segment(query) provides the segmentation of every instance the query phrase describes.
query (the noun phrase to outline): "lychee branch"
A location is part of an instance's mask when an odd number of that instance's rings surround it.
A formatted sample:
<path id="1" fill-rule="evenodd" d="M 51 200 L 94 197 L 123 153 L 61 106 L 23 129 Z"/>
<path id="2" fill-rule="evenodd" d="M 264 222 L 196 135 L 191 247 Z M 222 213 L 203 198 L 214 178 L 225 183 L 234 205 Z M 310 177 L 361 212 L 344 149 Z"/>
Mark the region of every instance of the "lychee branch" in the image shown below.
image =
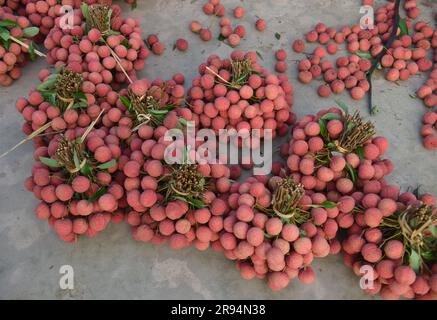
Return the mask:
<path id="1" fill-rule="evenodd" d="M 369 83 L 368 104 L 370 114 L 373 115 L 375 114 L 375 109 L 373 105 L 373 97 L 372 88 L 373 90 L 372 81 L 372 77 L 373 73 L 377 68 L 380 64 L 382 58 L 385 54 L 385 50 L 381 50 L 381 51 L 376 57 L 373 61 L 370 69 L 367 73 L 367 79 Z M 391 34 L 387 41 L 384 45 L 385 48 L 390 48 L 392 45 L 396 37 L 400 22 L 400 6 L 401 0 L 396 0 L 395 4 L 393 22 L 393 26 Z"/>

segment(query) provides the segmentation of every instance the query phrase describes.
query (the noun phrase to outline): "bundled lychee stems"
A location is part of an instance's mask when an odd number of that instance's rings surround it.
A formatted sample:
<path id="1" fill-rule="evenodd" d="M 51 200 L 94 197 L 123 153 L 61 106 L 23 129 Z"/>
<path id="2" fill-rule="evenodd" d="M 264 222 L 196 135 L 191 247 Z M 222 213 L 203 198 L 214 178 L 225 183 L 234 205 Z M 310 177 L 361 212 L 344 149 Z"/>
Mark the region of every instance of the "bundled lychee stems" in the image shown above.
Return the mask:
<path id="1" fill-rule="evenodd" d="M 110 6 L 98 4 L 96 4 L 89 6 L 90 29 L 91 28 L 95 28 L 97 29 L 104 35 L 110 32 L 111 28 L 110 23 L 112 15 L 112 10 Z"/>
<path id="2" fill-rule="evenodd" d="M 98 167 L 96 161 L 91 157 L 87 153 L 84 146 L 85 139 L 97 123 L 104 111 L 103 109 L 98 116 L 88 127 L 82 136 L 72 141 L 67 138 L 63 135 L 61 137 L 58 141 L 58 146 L 55 152 L 54 159 L 57 167 L 61 167 L 65 169 L 73 176 L 79 172 L 85 175 L 92 177 L 92 170 Z"/>
<path id="3" fill-rule="evenodd" d="M 356 111 L 353 115 L 347 114 L 345 117 L 345 128 L 341 136 L 338 140 L 334 141 L 335 146 L 339 152 L 343 153 L 347 153 L 355 151 L 358 147 L 363 146 L 363 144 L 373 136 L 374 136 L 376 132 L 373 123 L 369 122 L 364 123 L 358 111 Z"/>
<path id="4" fill-rule="evenodd" d="M 297 225 L 303 224 L 305 222 L 309 219 L 309 213 L 297 207 L 305 192 L 303 185 L 295 182 L 291 177 L 288 177 L 283 179 L 279 182 L 273 195 L 272 203 L 271 204 L 271 208 L 262 208 L 261 210 L 268 212 L 272 214 L 276 215 L 282 219 L 287 220 Z"/>
<path id="5" fill-rule="evenodd" d="M 409 255 L 417 254 L 421 270 L 428 270 L 428 267 L 424 260 L 435 260 L 437 244 L 437 238 L 429 229 L 437 224 L 437 211 L 433 206 L 423 205 L 420 206 L 408 206 L 405 210 L 390 217 L 385 218 L 381 224 L 385 229 L 387 235 L 390 239 L 399 238 L 404 244 L 410 253 Z"/>
<path id="6" fill-rule="evenodd" d="M 248 80 L 249 76 L 253 73 L 252 66 L 252 61 L 249 59 L 245 59 L 241 61 L 232 61 L 231 63 L 232 79 L 232 83 L 234 87 L 238 89 L 242 86 L 248 82 Z"/>
<path id="7" fill-rule="evenodd" d="M 83 145 L 78 141 L 72 141 L 62 136 L 58 141 L 59 145 L 55 153 L 55 159 L 59 165 L 65 168 L 70 174 L 74 174 L 82 170 L 89 160 L 85 154 Z"/>
<path id="8" fill-rule="evenodd" d="M 171 181 L 170 179 L 169 186 L 172 191 L 179 195 L 186 196 L 192 196 L 198 198 L 202 196 L 204 190 L 205 182 L 204 178 L 197 170 L 197 166 L 190 164 L 184 164 L 179 166 L 173 171 Z"/>
<path id="9" fill-rule="evenodd" d="M 142 96 L 138 96 L 134 94 L 130 89 L 128 92 L 128 96 L 130 104 L 130 111 L 135 113 L 137 125 L 134 129 L 135 132 L 141 125 L 146 124 L 150 124 L 155 127 L 161 125 L 164 118 L 169 111 L 175 108 L 175 106 L 171 104 L 161 107 L 159 100 L 152 96 L 149 92 Z"/>
<path id="10" fill-rule="evenodd" d="M 407 241 L 410 247 L 416 250 L 420 257 L 426 252 L 430 250 L 435 250 L 436 238 L 432 241 L 432 236 L 430 233 L 429 228 L 437 223 L 437 213 L 432 207 L 424 205 L 417 208 L 411 207 L 399 215 L 399 223 L 404 237 Z"/>
<path id="11" fill-rule="evenodd" d="M 63 67 L 61 67 L 58 72 L 56 72 L 49 77 L 46 81 L 39 86 L 39 90 L 46 100 L 50 100 L 50 103 L 55 104 L 63 112 L 69 109 L 73 106 L 77 99 L 83 84 L 83 78 L 81 74 L 77 73 Z M 52 125 L 53 121 L 49 121 L 22 140 L 9 150 L 0 155 L 0 159 L 27 142 L 43 134 Z"/>
<path id="12" fill-rule="evenodd" d="M 239 90 L 243 85 L 247 84 L 250 75 L 257 73 L 252 69 L 252 61 L 249 59 L 243 59 L 245 60 L 238 61 L 232 60 L 231 65 L 232 81 L 230 82 L 225 79 L 212 69 L 206 65 L 206 69 L 215 76 L 225 85 L 230 88 Z"/>
<path id="13" fill-rule="evenodd" d="M 162 179 L 162 187 L 160 191 L 166 190 L 166 201 L 178 200 L 178 199 L 186 202 L 196 208 L 200 208 L 204 207 L 203 199 L 204 193 L 206 190 L 206 182 L 205 178 L 197 169 L 197 165 L 193 164 L 181 164 L 171 167 L 173 171 Z"/>
<path id="14" fill-rule="evenodd" d="M 54 85 L 57 99 L 56 102 L 57 105 L 63 112 L 71 107 L 75 100 L 82 87 L 83 81 L 83 76 L 70 70 L 64 67 L 56 78 Z M 65 107 L 64 102 L 68 105 Z"/>

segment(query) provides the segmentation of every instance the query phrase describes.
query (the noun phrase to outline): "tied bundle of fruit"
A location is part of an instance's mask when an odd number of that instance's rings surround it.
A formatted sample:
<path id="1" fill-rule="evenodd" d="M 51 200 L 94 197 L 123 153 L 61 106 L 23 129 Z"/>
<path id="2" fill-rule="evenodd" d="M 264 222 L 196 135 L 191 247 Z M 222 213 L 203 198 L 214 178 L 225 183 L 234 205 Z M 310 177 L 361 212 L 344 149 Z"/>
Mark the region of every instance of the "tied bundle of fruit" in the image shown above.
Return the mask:
<path id="1" fill-rule="evenodd" d="M 22 6 L 17 12 L 19 15 L 27 17 L 32 24 L 40 29 L 40 34 L 34 39 L 38 43 L 42 43 L 51 30 L 55 25 L 55 19 L 65 14 L 61 9 L 64 6 L 69 6 L 78 8 L 80 5 L 80 1 L 66 0 L 59 1 L 55 0 L 20 0 Z"/>
<path id="2" fill-rule="evenodd" d="M 194 118 L 201 128 L 211 128 L 217 132 L 221 129 L 235 129 L 240 132 L 256 129 L 260 130 L 260 136 L 264 138 L 264 130 L 271 130 L 273 139 L 277 134 L 284 135 L 288 133 L 288 125 L 293 121 L 294 117 L 291 112 L 291 108 L 293 101 L 293 87 L 285 75 L 277 76 L 262 68 L 257 62 L 257 55 L 253 51 L 245 54 L 241 51 L 234 51 L 231 55 L 231 59 L 222 60 L 214 54 L 208 58 L 207 62 L 199 67 L 200 77 L 193 79 L 193 87 L 189 90 L 188 103 L 194 114 Z"/>
<path id="3" fill-rule="evenodd" d="M 118 201 L 123 198 L 124 192 L 122 186 L 113 179 L 113 174 L 118 170 L 117 159 L 121 153 L 120 147 L 108 138 L 110 137 L 105 130 L 94 128 L 103 111 L 88 128 L 78 128 L 67 131 L 63 134 L 56 134 L 52 139 L 49 146 L 40 150 L 39 161 L 34 164 L 32 171 L 32 176 L 27 179 L 25 185 L 40 201 L 35 210 L 37 217 L 43 220 L 47 219 L 60 238 L 67 242 L 74 242 L 78 235 L 85 234 L 91 238 L 106 228 L 110 221 L 119 222 L 123 220 L 124 212 L 119 209 Z"/>
<path id="4" fill-rule="evenodd" d="M 112 0 L 88 0 L 84 1 L 76 0 L 16 0 L 12 1 L 8 0 L 8 5 L 16 15 L 27 17 L 32 24 L 40 29 L 40 33 L 35 40 L 38 44 L 44 42 L 45 37 L 49 34 L 50 30 L 55 26 L 55 22 L 58 17 L 64 16 L 68 16 L 69 12 L 69 8 L 75 9 L 80 8 L 81 4 L 85 3 L 89 5 L 95 4 L 112 5 Z M 124 1 L 134 5 L 132 0 L 126 0 Z M 11 6 L 12 2 L 15 4 Z"/>
<path id="5" fill-rule="evenodd" d="M 178 141 L 175 149 L 167 149 L 174 140 L 164 139 L 168 130 L 183 126 L 192 119 L 190 110 L 185 108 L 179 108 L 169 112 L 162 125 L 155 127 L 150 123 L 140 125 L 137 131 L 133 133 L 130 140 L 131 152 L 127 151 L 119 160 L 125 177 L 124 184 L 126 191 L 128 205 L 133 209 L 127 216 L 127 222 L 133 227 L 133 236 L 136 240 L 144 242 L 162 243 L 168 240 L 170 247 L 174 249 L 180 249 L 192 244 L 200 250 L 205 250 L 209 247 L 210 243 L 218 238 L 217 230 L 209 226 L 210 220 L 217 224 L 219 219 L 212 216 L 222 216 L 226 208 L 225 201 L 216 195 L 218 191 L 227 192 L 231 184 L 229 179 L 230 171 L 224 164 L 195 163 L 195 154 L 187 149 L 182 143 L 186 143 L 186 135 L 183 142 Z M 179 161 L 174 163 L 167 161 L 166 156 L 173 155 L 172 151 L 182 150 L 183 158 Z"/>
<path id="6" fill-rule="evenodd" d="M 227 208 L 225 200 L 217 196 L 215 192 L 219 179 L 226 179 L 230 172 L 224 165 L 198 165 L 190 163 L 168 165 L 164 165 L 161 172 L 157 172 L 161 163 L 156 160 L 147 162 L 148 175 L 144 175 L 141 180 L 142 194 L 139 190 L 129 191 L 128 196 L 128 204 L 137 211 L 128 213 L 127 221 L 134 227 L 133 232 L 134 239 L 144 242 L 151 241 L 158 244 L 167 241 L 172 249 L 181 249 L 191 244 L 200 250 L 206 250 L 212 242 L 218 239 L 219 228 L 223 220 L 222 216 Z"/>
<path id="7" fill-rule="evenodd" d="M 277 291 L 284 289 L 294 277 L 298 277 L 301 282 L 307 284 L 312 283 L 315 279 L 315 273 L 310 265 L 315 257 L 325 257 L 329 254 L 337 254 L 341 247 L 339 242 L 335 239 L 338 227 L 334 219 L 338 212 L 335 203 L 327 201 L 326 196 L 313 190 L 305 191 L 302 185 L 296 182 L 290 177 L 280 177 L 254 176 L 241 183 L 234 183 L 227 198 L 231 210 L 224 217 L 220 234 L 220 242 L 212 245 L 215 250 L 224 251 L 227 258 L 235 261 L 242 277 L 248 280 L 256 277 L 262 279 L 267 277 L 269 286 L 272 290 Z"/>
<path id="8" fill-rule="evenodd" d="M 25 122 L 22 129 L 27 136 L 10 150 L 2 154 L 1 157 L 7 154 L 28 141 L 33 140 L 36 147 L 47 147 L 52 139 L 54 134 L 79 128 L 86 128 L 98 117 L 102 110 L 108 111 L 116 102 L 118 97 L 117 93 L 111 90 L 106 96 L 102 98 L 96 97 L 92 94 L 83 92 L 86 85 L 81 74 L 72 71 L 62 66 L 61 66 L 52 73 L 48 70 L 44 69 L 38 74 L 41 82 L 36 88 L 30 91 L 28 98 L 23 97 L 16 100 L 16 108 L 22 115 Z M 106 113 L 103 118 L 106 119 Z"/>
<path id="9" fill-rule="evenodd" d="M 0 86 L 7 86 L 11 85 L 13 81 L 17 79 L 21 76 L 21 72 L 20 68 L 23 67 L 27 60 L 35 60 L 37 56 L 46 56 L 35 48 L 37 47 L 32 40 L 39 32 L 38 28 L 32 26 L 27 18 L 13 15 L 3 8 L 0 8 Z"/>
<path id="10" fill-rule="evenodd" d="M 65 63 L 71 70 L 84 74 L 84 78 L 89 84 L 89 90 L 94 91 L 100 97 L 104 97 L 111 88 L 117 88 L 123 83 L 127 81 L 131 82 L 136 79 L 136 72 L 144 68 L 145 60 L 149 54 L 142 38 L 142 32 L 138 20 L 131 18 L 122 19 L 120 7 L 95 4 L 90 6 L 82 2 L 81 9 L 74 9 L 75 19 L 73 29 L 61 28 L 59 17 L 56 21 L 56 26 L 52 28 L 44 42 L 45 48 L 49 50 L 47 59 L 49 63 L 58 66 Z"/>
<path id="11" fill-rule="evenodd" d="M 370 267 L 372 279 L 371 286 L 364 290 L 370 294 L 380 293 L 384 299 L 399 299 L 399 297 L 421 299 L 436 299 L 437 291 L 437 257 L 436 253 L 437 243 L 437 210 L 435 206 L 435 198 L 428 194 L 418 197 L 414 193 L 408 192 L 399 195 L 399 189 L 395 186 L 387 185 L 376 193 L 357 192 L 354 196 L 356 203 L 353 211 L 354 222 L 348 230 L 348 236 L 342 244 L 345 263 L 352 268 L 357 275 L 362 276 L 360 269 L 364 266 Z"/>
<path id="12" fill-rule="evenodd" d="M 152 82 L 147 79 L 138 80 L 128 86 L 128 90 L 121 90 L 119 98 L 122 106 L 125 110 L 124 118 L 127 120 L 119 126 L 120 130 L 127 130 L 126 125 L 129 124 L 128 129 L 134 132 L 138 130 L 142 125 L 149 125 L 154 128 L 163 125 L 169 129 L 176 127 L 178 124 L 178 120 L 175 109 L 181 106 L 184 101 L 185 91 L 183 86 L 184 80 L 183 76 L 177 76 L 173 77 L 180 82 L 178 84 L 174 79 L 163 82 L 160 78 Z"/>
<path id="13" fill-rule="evenodd" d="M 375 128 L 371 122 L 365 122 L 358 112 L 350 114 L 347 106 L 339 102 L 340 108 L 334 107 L 327 110 L 322 110 L 315 115 L 308 115 L 302 118 L 293 129 L 292 138 L 289 144 L 281 146 L 281 153 L 287 157 L 287 166 L 294 179 L 302 183 L 306 189 L 310 190 L 314 189 L 320 192 L 325 191 L 329 200 L 336 202 L 341 196 L 353 193 L 356 188 L 365 184 L 379 184 L 382 179 L 393 170 L 391 161 L 381 159 L 388 147 L 388 140 L 383 137 L 375 137 Z"/>

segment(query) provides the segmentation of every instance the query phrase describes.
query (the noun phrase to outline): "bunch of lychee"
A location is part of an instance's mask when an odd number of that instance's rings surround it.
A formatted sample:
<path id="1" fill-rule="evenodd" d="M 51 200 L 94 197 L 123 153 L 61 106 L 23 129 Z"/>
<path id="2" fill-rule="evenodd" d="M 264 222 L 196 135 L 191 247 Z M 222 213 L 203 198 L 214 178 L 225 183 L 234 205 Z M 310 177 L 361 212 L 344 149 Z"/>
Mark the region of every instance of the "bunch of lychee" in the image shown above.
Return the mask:
<path id="1" fill-rule="evenodd" d="M 172 249 L 181 249 L 192 243 L 200 250 L 206 250 L 212 241 L 217 240 L 217 231 L 209 224 L 218 223 L 226 208 L 225 201 L 217 199 L 216 192 L 225 193 L 229 191 L 231 183 L 229 179 L 230 171 L 224 164 L 195 164 L 196 157 L 185 147 L 186 139 L 175 146 L 181 153 L 186 152 L 186 157 L 179 158 L 179 162 L 169 163 L 167 157 L 172 155 L 168 148 L 174 141 L 168 135 L 169 130 L 178 128 L 183 129 L 187 122 L 192 121 L 192 112 L 187 108 L 180 107 L 184 100 L 184 88 L 173 79 L 165 82 L 158 80 L 151 82 L 147 80 L 138 80 L 129 86 L 127 91 L 123 92 L 118 105 L 126 107 L 126 113 L 118 122 L 117 132 L 130 121 L 129 127 L 131 135 L 123 137 L 128 145 L 119 160 L 119 167 L 122 172 L 120 176 L 123 177 L 127 203 L 132 210 L 127 213 L 127 223 L 133 227 L 133 239 L 144 242 L 151 241 L 158 244 L 167 241 Z M 164 113 L 155 113 L 160 110 Z M 180 76 L 173 77 L 178 80 Z"/>
<path id="2" fill-rule="evenodd" d="M 309 284 L 315 280 L 315 273 L 311 265 L 314 258 L 320 258 L 340 252 L 340 243 L 335 239 L 338 227 L 334 218 L 336 209 L 334 203 L 328 203 L 324 195 L 313 190 L 304 190 L 303 186 L 289 177 L 274 176 L 270 178 L 266 176 L 254 176 L 243 182 L 233 184 L 227 199 L 230 210 L 224 217 L 222 224 L 223 229 L 220 233 L 220 243 L 216 245 L 218 250 L 223 251 L 227 258 L 236 261 L 237 267 L 243 278 L 249 280 L 256 277 L 261 279 L 266 278 L 269 286 L 274 292 L 285 288 L 293 278 L 298 277 L 302 283 Z"/>
<path id="3" fill-rule="evenodd" d="M 116 159 L 122 153 L 116 137 L 110 134 L 107 129 L 103 128 L 92 130 L 85 138 L 86 128 L 77 128 L 68 130 L 63 134 L 56 134 L 51 136 L 51 140 L 48 146 L 42 141 L 36 145 L 38 158 L 32 169 L 32 176 L 25 181 L 26 188 L 34 194 L 40 201 L 35 210 L 36 215 L 40 220 L 47 220 L 61 239 L 67 242 L 74 242 L 78 236 L 84 234 L 91 237 L 104 230 L 111 221 L 116 222 L 123 221 L 124 213 L 119 206 L 119 201 L 124 195 L 124 188 L 114 180 L 112 175 L 117 169 L 117 163 Z"/>
<path id="4" fill-rule="evenodd" d="M 294 118 L 291 112 L 293 101 L 293 87 L 285 75 L 277 76 L 264 69 L 258 64 L 256 52 L 249 52 L 245 54 L 241 51 L 234 51 L 229 59 L 221 59 L 215 55 L 210 56 L 205 64 L 200 65 L 199 69 L 200 77 L 195 78 L 188 93 L 188 104 L 193 113 L 194 120 L 202 128 L 211 128 L 217 132 L 221 129 L 235 129 L 239 132 L 246 130 L 259 129 L 263 138 L 265 129 L 272 130 L 273 139 L 276 135 L 285 135 L 288 131 L 288 124 L 292 123 Z"/>
<path id="5" fill-rule="evenodd" d="M 17 79 L 21 76 L 21 69 L 27 61 L 34 57 L 29 54 L 28 46 L 31 44 L 31 40 L 38 32 L 38 28 L 31 28 L 31 23 L 26 17 L 20 16 L 15 16 L 8 7 L 4 8 L 0 7 L 0 21 L 2 21 L 2 28 L 5 33 L 0 40 L 0 86 L 7 86 L 11 85 L 13 81 Z M 25 44 L 27 47 L 24 46 L 14 41 L 11 37 Z"/>
<path id="6" fill-rule="evenodd" d="M 326 192 L 328 200 L 336 202 L 343 195 L 350 195 L 359 186 L 364 185 L 369 188 L 378 188 L 382 179 L 394 169 L 390 160 L 382 158 L 388 147 L 388 140 L 383 137 L 375 137 L 375 128 L 371 122 L 365 122 L 357 111 L 350 115 L 347 110 L 336 107 L 332 108 L 319 111 L 316 115 L 308 115 L 302 118 L 292 130 L 292 138 L 289 143 L 281 146 L 281 153 L 287 157 L 287 166 L 290 174 L 308 190 L 315 190 L 319 192 Z"/>
<path id="7" fill-rule="evenodd" d="M 149 53 L 142 39 L 142 32 L 138 20 L 131 18 L 122 19 L 120 7 L 116 6 L 96 5 L 82 5 L 81 9 L 74 9 L 74 29 L 60 28 L 60 18 L 55 19 L 55 26 L 51 30 L 44 42 L 45 48 L 49 50 L 47 60 L 56 67 L 62 64 L 66 65 L 73 71 L 82 73 L 88 87 L 86 92 L 96 91 L 98 96 L 105 96 L 111 87 L 118 88 L 122 83 L 135 81 L 136 77 L 136 72 L 143 69 Z"/>
<path id="8" fill-rule="evenodd" d="M 432 195 L 426 194 L 419 197 L 411 192 L 400 193 L 397 186 L 386 185 L 379 191 L 371 192 L 362 190 L 353 195 L 355 202 L 353 211 L 354 223 L 347 231 L 347 237 L 342 244 L 345 264 L 352 268 L 356 275 L 367 278 L 365 285 L 362 289 L 369 294 L 379 294 L 385 299 L 413 298 L 418 299 L 437 299 L 437 269 L 435 249 L 437 242 L 436 230 L 437 218 L 436 200 Z"/>
<path id="9" fill-rule="evenodd" d="M 123 221 L 123 202 L 124 190 L 113 175 L 117 170 L 117 160 L 121 155 L 120 139 L 116 136 L 113 128 L 104 121 L 102 115 L 113 108 L 117 99 L 117 94 L 113 91 L 105 98 L 97 98 L 85 95 L 81 90 L 81 76 L 67 69 L 63 69 L 57 73 L 50 74 L 45 69 L 39 74 L 43 82 L 37 89 L 31 91 L 28 98 L 17 99 L 16 107 L 22 114 L 25 121 L 23 128 L 24 133 L 33 140 L 35 150 L 34 155 L 35 163 L 32 168 L 32 176 L 27 179 L 25 185 L 40 201 L 35 210 L 37 218 L 47 220 L 63 241 L 74 242 L 78 235 L 84 234 L 92 236 L 105 229 L 110 221 L 119 222 Z"/>

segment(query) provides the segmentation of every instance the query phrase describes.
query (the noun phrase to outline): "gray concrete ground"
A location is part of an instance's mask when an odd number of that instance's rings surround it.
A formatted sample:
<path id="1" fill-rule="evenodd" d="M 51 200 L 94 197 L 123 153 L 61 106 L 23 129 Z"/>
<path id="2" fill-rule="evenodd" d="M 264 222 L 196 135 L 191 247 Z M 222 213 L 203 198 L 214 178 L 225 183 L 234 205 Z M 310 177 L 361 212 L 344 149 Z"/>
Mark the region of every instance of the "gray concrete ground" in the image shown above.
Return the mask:
<path id="1" fill-rule="evenodd" d="M 241 279 L 233 264 L 218 253 L 197 251 L 191 248 L 176 253 L 166 247 L 138 243 L 131 239 L 127 225 L 112 226 L 95 239 L 80 239 L 75 245 L 63 244 L 45 223 L 38 222 L 33 213 L 35 202 L 33 196 L 24 190 L 23 181 L 29 175 L 33 160 L 31 144 L 27 144 L 0 161 L 0 298 L 5 299 L 215 299 L 367 299 L 358 286 L 358 279 L 343 264 L 340 256 L 319 260 L 314 263 L 319 279 L 312 285 L 302 285 L 296 280 L 280 293 L 272 293 L 262 280 L 245 281 Z M 436 152 L 424 151 L 419 134 L 420 119 L 425 110 L 422 102 L 409 97 L 425 79 L 423 74 L 406 83 L 390 84 L 381 79 L 374 81 L 375 102 L 381 110 L 373 119 L 378 127 L 378 133 L 387 136 L 392 144 L 388 155 L 395 163 L 396 169 L 389 179 L 403 187 L 422 185 L 424 190 L 437 195 L 436 175 L 437 171 Z M 247 13 L 243 23 L 249 31 L 248 38 L 242 41 L 241 49 L 259 51 L 264 57 L 263 65 L 273 69 L 274 62 L 273 51 L 279 48 L 290 48 L 290 41 L 300 36 L 320 20 L 334 27 L 358 22 L 360 1 L 328 0 L 245 0 L 222 0 L 229 10 L 239 4 L 244 5 Z M 125 15 L 131 15 L 141 20 L 145 34 L 157 33 L 168 48 L 162 57 L 151 56 L 141 76 L 167 78 L 176 72 L 184 72 L 189 82 L 197 73 L 197 66 L 213 53 L 224 55 L 231 52 L 231 48 L 217 40 L 205 44 L 187 30 L 189 21 L 196 18 L 206 24 L 217 25 L 215 19 L 201 14 L 201 0 L 139 0 L 139 8 L 131 12 L 126 6 Z M 27 65 L 21 79 L 8 88 L 0 88 L 0 150 L 5 150 L 21 139 L 21 117 L 15 110 L 14 103 L 17 98 L 26 94 L 31 87 L 37 85 L 37 71 L 47 65 L 43 60 Z M 299 117 L 334 104 L 333 99 L 319 99 L 315 91 L 316 85 L 302 86 L 296 82 L 296 65 L 290 61 L 290 74 L 296 86 L 294 110 Z M 75 273 L 75 290 L 61 290 L 59 286 L 59 267 L 67 264 L 73 266 Z M 419 1 L 426 21 L 431 21 L 431 13 L 437 10 L 435 0 Z M 191 48 L 184 54 L 172 50 L 173 41 L 180 37 L 188 39 Z M 253 29 L 256 14 L 268 20 L 268 29 L 262 34 Z M 366 115 L 365 102 L 354 103 L 344 94 L 341 99 L 361 109 Z M 289 60 L 299 59 L 298 55 L 290 53 Z M 277 31 L 282 35 L 279 42 L 274 35 Z"/>

